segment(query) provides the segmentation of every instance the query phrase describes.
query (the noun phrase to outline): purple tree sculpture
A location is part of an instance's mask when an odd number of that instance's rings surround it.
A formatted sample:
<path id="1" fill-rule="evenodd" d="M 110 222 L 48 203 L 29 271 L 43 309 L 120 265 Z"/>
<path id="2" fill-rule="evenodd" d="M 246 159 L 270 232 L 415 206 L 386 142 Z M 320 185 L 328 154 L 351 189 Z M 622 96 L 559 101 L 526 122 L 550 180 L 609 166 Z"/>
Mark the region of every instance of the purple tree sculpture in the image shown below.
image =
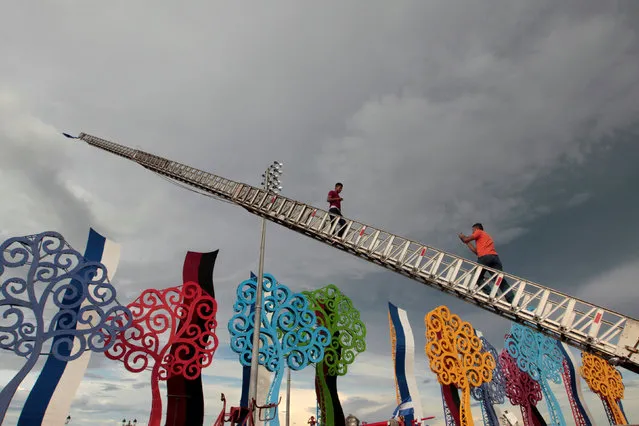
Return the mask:
<path id="1" fill-rule="evenodd" d="M 493 405 L 496 404 L 504 404 L 506 397 L 506 380 L 499 360 L 499 356 L 496 350 L 484 336 L 476 330 L 476 333 L 479 337 L 482 343 L 483 348 L 485 352 L 489 352 L 494 358 L 496 365 L 493 371 L 492 380 L 484 383 L 480 386 L 471 389 L 471 396 L 477 401 L 481 403 L 481 408 L 484 424 L 492 426 L 499 426 L 499 420 Z"/>
<path id="2" fill-rule="evenodd" d="M 9 238 L 0 245 L 0 349 L 8 350 L 26 359 L 26 363 L 0 393 L 0 425 L 4 419 L 10 403 L 19 385 L 35 365 L 46 344 L 50 341 L 50 353 L 58 359 L 69 361 L 76 359 L 87 350 L 104 353 L 115 341 L 116 334 L 129 326 L 131 315 L 130 311 L 116 302 L 116 291 L 108 281 L 106 268 L 100 262 L 88 261 L 78 252 L 68 245 L 62 236 L 54 231 L 35 235 Z M 45 312 L 48 307 L 58 312 L 49 320 L 45 319 Z"/>

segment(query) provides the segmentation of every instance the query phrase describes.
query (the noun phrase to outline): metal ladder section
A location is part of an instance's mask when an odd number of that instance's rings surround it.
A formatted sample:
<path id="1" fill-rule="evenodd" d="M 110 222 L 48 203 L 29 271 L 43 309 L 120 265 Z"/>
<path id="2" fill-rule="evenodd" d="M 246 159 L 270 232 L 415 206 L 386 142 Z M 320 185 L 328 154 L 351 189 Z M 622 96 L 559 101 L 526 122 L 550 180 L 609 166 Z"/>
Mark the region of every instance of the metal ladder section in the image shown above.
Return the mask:
<path id="1" fill-rule="evenodd" d="M 342 228 L 344 237 L 338 237 L 337 220 L 332 220 L 328 212 L 249 185 L 234 181 L 170 160 L 86 134 L 82 132 L 78 138 L 91 145 L 136 162 L 148 169 L 243 207 L 250 212 L 327 244 L 452 295 L 508 319 L 524 325 L 585 351 L 597 354 L 614 363 L 639 374 L 639 322 L 632 318 L 509 274 L 487 268 L 466 259 L 347 218 Z M 514 299 L 509 304 L 497 287 L 506 278 Z M 484 282 L 478 286 L 479 275 L 482 269 L 486 269 Z"/>

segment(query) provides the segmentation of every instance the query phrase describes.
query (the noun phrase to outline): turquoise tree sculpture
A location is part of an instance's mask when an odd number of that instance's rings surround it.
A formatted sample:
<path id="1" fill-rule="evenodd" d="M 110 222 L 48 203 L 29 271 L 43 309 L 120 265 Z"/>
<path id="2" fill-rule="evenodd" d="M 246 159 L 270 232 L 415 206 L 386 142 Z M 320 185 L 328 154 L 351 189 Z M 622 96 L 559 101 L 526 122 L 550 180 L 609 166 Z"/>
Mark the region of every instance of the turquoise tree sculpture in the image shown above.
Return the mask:
<path id="1" fill-rule="evenodd" d="M 345 417 L 339 399 L 337 391 L 337 377 L 346 375 L 348 366 L 354 362 L 356 355 L 366 350 L 366 326 L 360 319 L 360 313 L 353 305 L 351 299 L 341 293 L 335 285 L 330 284 L 325 287 L 311 292 L 304 292 L 317 316 L 319 324 L 329 329 L 331 337 L 330 346 L 326 348 L 324 359 L 316 365 L 316 392 L 321 414 L 322 424 L 341 426 L 345 426 Z"/>
<path id="2" fill-rule="evenodd" d="M 329 330 L 317 324 L 317 318 L 303 294 L 293 292 L 287 287 L 278 282 L 272 274 L 265 274 L 262 286 L 264 294 L 260 333 L 259 364 L 265 366 L 268 371 L 275 373 L 267 398 L 267 404 L 277 403 L 285 365 L 294 370 L 301 370 L 310 364 L 320 362 L 325 356 L 324 351 L 331 341 Z M 242 365 L 250 367 L 252 356 L 252 342 L 254 314 L 251 310 L 256 298 L 256 276 L 242 282 L 237 289 L 237 299 L 233 309 L 235 313 L 229 321 L 228 328 L 231 335 L 231 349 L 238 354 Z M 276 407 L 274 412 L 267 412 L 268 426 L 279 426 L 279 418 Z"/>
<path id="3" fill-rule="evenodd" d="M 496 404 L 504 404 L 506 397 L 506 380 L 499 361 L 499 356 L 496 350 L 485 337 L 480 335 L 480 339 L 485 352 L 489 352 L 493 356 L 496 365 L 493 371 L 492 380 L 481 385 L 481 386 L 472 388 L 471 391 L 472 398 L 481 403 L 482 416 L 485 425 L 494 426 L 500 426 L 499 420 L 493 405 Z"/>
<path id="4" fill-rule="evenodd" d="M 566 423 L 557 400 L 549 385 L 549 379 L 555 383 L 561 383 L 561 373 L 563 369 L 563 355 L 557 344 L 556 340 L 552 339 L 521 325 L 513 323 L 511 327 L 510 335 L 505 339 L 505 348 L 521 370 L 529 374 L 531 378 L 539 383 L 551 417 L 551 424 L 565 426 Z"/>
<path id="5" fill-rule="evenodd" d="M 61 234 L 54 232 L 45 232 L 37 235 L 9 238 L 0 245 L 0 349 L 10 351 L 26 359 L 25 364 L 0 392 L 0 425 L 20 384 L 36 364 L 46 345 L 50 344 L 49 351 L 54 358 L 61 361 L 71 361 L 77 359 L 86 351 L 105 352 L 113 345 L 114 337 L 129 326 L 131 312 L 116 301 L 116 290 L 109 282 L 105 265 L 99 262 L 87 260 L 67 243 Z M 54 311 L 49 319 L 46 314 Z"/>

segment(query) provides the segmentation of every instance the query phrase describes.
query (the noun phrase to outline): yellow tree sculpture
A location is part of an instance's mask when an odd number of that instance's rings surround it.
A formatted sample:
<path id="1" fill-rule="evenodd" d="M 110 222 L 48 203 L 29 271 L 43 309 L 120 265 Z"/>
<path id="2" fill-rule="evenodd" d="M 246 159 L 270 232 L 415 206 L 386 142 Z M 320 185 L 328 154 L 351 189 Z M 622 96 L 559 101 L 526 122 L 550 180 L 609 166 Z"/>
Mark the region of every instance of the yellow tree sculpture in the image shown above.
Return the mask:
<path id="1" fill-rule="evenodd" d="M 482 352 L 482 342 L 475 334 L 471 324 L 461 320 L 459 316 L 452 314 L 446 306 L 439 306 L 427 314 L 425 318 L 427 343 L 425 348 L 426 354 L 430 361 L 430 368 L 437 376 L 439 383 L 446 385 L 454 384 L 462 390 L 462 400 L 460 410 L 461 426 L 474 425 L 470 406 L 471 402 L 470 389 L 491 381 L 496 362 L 493 356 L 488 352 Z"/>
<path id="2" fill-rule="evenodd" d="M 616 369 L 603 359 L 595 355 L 583 352 L 582 355 L 582 365 L 579 371 L 591 390 L 601 398 L 605 409 L 609 417 L 611 424 L 620 425 L 628 424 L 627 420 L 619 406 L 619 401 L 624 397 L 624 387 L 621 375 L 617 369 Z"/>

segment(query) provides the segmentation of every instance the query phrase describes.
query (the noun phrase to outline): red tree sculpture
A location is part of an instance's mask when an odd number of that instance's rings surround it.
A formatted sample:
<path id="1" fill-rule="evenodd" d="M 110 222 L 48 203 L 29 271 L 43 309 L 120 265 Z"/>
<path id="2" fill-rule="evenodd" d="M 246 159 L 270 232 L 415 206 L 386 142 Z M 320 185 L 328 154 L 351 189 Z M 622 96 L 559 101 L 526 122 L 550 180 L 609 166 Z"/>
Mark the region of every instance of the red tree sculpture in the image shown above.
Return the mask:
<path id="1" fill-rule="evenodd" d="M 537 403 L 542 400 L 542 394 L 541 387 L 537 381 L 533 380 L 529 374 L 519 369 L 516 362 L 509 354 L 506 349 L 503 349 L 499 356 L 500 365 L 506 380 L 506 395 L 509 399 L 512 405 L 519 405 L 522 413 L 523 421 L 525 426 L 536 426 L 538 423 L 534 414 Z"/>
<path id="2" fill-rule="evenodd" d="M 131 326 L 116 337 L 116 342 L 106 354 L 108 358 L 122 361 L 127 370 L 136 373 L 151 368 L 152 403 L 149 426 L 160 426 L 162 415 L 162 404 L 159 389 L 159 380 L 166 380 L 170 377 L 181 375 L 190 379 L 198 377 L 201 373 L 201 369 L 211 364 L 214 352 L 219 344 L 215 334 L 217 305 L 215 299 L 205 292 L 195 282 L 187 282 L 181 286 L 168 288 L 163 290 L 150 289 L 143 291 L 135 301 L 128 305 L 133 317 Z M 199 326 L 191 322 L 194 317 L 202 318 L 204 326 Z M 175 350 L 170 350 L 173 344 Z"/>

